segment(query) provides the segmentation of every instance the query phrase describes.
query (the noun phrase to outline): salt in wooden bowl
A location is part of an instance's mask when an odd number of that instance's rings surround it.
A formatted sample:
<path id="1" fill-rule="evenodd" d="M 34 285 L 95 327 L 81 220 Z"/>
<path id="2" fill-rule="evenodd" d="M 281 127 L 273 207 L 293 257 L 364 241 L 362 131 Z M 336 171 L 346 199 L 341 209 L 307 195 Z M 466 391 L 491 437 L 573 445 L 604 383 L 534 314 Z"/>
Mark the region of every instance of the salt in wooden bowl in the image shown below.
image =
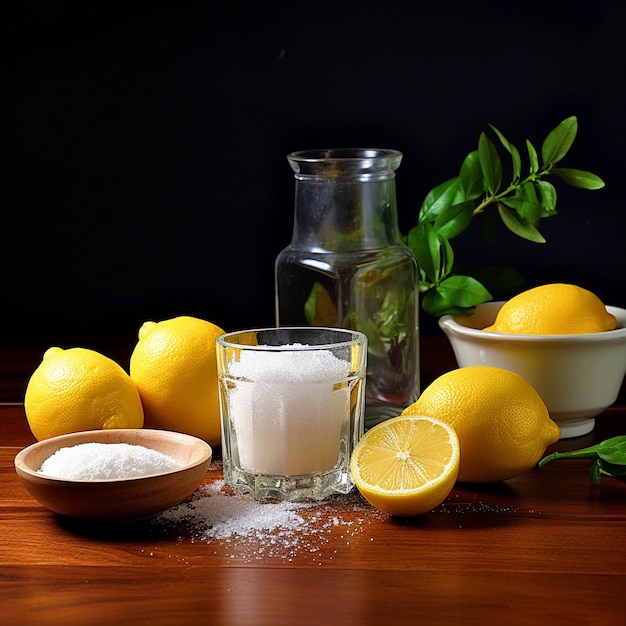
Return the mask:
<path id="1" fill-rule="evenodd" d="M 19 452 L 14 461 L 15 469 L 25 488 L 40 504 L 54 512 L 67 517 L 116 522 L 131 522 L 152 518 L 187 499 L 201 483 L 207 472 L 212 456 L 212 449 L 206 442 L 190 435 L 162 430 L 140 429 L 110 429 L 79 432 L 60 436 L 37 442 Z M 181 464 L 176 470 L 135 477 L 92 480 L 71 480 L 49 476 L 38 472 L 43 462 L 61 448 L 92 442 L 97 443 L 124 443 L 152 449 L 174 458 Z"/>

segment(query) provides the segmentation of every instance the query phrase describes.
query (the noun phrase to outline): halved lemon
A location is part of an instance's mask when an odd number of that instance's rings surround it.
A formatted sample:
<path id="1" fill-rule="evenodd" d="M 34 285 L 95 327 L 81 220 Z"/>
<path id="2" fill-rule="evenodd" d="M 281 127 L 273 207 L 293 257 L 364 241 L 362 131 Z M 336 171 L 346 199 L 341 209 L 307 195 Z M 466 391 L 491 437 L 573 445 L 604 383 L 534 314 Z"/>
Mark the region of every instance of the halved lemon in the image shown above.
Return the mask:
<path id="1" fill-rule="evenodd" d="M 381 511 L 393 516 L 414 516 L 428 512 L 443 502 L 452 490 L 459 472 L 460 452 L 459 441 L 453 428 L 440 420 L 428 417 L 407 415 L 393 418 L 380 423 L 365 433 L 356 446 L 351 457 L 351 472 L 355 485 L 366 500 Z"/>

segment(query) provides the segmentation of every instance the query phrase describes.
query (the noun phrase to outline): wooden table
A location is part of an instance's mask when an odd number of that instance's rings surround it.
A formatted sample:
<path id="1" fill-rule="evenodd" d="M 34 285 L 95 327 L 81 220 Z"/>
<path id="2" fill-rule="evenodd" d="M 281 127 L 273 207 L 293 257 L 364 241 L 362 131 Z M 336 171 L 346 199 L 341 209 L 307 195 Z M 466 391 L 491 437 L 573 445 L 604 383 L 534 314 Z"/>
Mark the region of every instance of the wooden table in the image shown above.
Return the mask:
<path id="1" fill-rule="evenodd" d="M 336 624 L 346 625 L 445 624 L 561 624 L 626 625 L 626 482 L 604 478 L 600 486 L 590 485 L 588 461 L 560 461 L 497 485 L 458 485 L 444 504 L 417 519 L 392 519 L 370 508 L 355 492 L 301 512 L 306 525 L 290 540 L 278 535 L 273 540 L 227 535 L 220 539 L 201 538 L 192 528 L 176 523 L 141 522 L 135 525 L 102 526 L 60 518 L 37 504 L 23 488 L 14 471 L 13 460 L 19 450 L 33 442 L 21 403 L 25 381 L 40 355 L 40 350 L 15 347 L 2 352 L 2 402 L 0 413 L 0 624 L 211 624 L 280 625 Z M 612 435 L 626 433 L 626 406 L 621 395 L 618 403 L 599 418 L 593 434 L 557 443 L 552 449 L 576 449 Z M 454 364 L 444 342 L 427 339 L 422 344 L 423 377 L 427 381 Z M 220 463 L 213 463 L 205 481 L 210 487 L 222 478 Z"/>

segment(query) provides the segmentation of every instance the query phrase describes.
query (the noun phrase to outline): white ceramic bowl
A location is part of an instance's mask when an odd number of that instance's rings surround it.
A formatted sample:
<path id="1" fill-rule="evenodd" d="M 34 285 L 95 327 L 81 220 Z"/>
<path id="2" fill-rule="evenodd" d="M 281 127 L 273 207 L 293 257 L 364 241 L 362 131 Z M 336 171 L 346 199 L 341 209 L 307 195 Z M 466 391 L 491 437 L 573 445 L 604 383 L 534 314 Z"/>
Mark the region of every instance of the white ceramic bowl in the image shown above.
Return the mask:
<path id="1" fill-rule="evenodd" d="M 40 441 L 20 451 L 14 461 L 16 471 L 26 489 L 40 504 L 61 515 L 84 519 L 113 522 L 129 522 L 148 519 L 181 502 L 190 496 L 204 479 L 212 457 L 212 449 L 206 442 L 186 434 L 162 430 L 138 429 L 107 429 L 73 433 Z M 44 475 L 37 471 L 45 460 L 59 449 L 89 442 L 134 444 L 153 449 L 173 457 L 181 463 L 180 468 L 171 471 L 125 479 L 89 480 L 68 480 Z"/>
<path id="2" fill-rule="evenodd" d="M 474 314 L 467 317 L 442 316 L 438 323 L 450 341 L 459 367 L 474 365 L 490 365 L 514 371 L 528 379 L 544 400 L 552 418 L 561 427 L 561 438 L 581 436 L 592 431 L 595 424 L 594 418 L 614 403 L 619 393 L 626 371 L 626 309 L 608 306 L 607 310 L 617 318 L 618 326 L 614 331 L 575 335 L 526 335 L 506 334 L 481 330 L 492 323 L 504 302 L 490 302 L 478 306 Z"/>

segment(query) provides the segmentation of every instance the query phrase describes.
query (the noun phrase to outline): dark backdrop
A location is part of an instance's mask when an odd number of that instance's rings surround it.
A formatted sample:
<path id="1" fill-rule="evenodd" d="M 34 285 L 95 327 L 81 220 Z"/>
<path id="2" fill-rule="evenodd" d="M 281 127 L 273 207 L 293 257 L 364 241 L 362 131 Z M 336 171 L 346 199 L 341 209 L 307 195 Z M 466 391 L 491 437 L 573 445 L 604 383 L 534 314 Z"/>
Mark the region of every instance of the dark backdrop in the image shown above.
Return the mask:
<path id="1" fill-rule="evenodd" d="M 528 137 L 538 146 L 547 132 L 568 115 L 578 115 L 580 135 L 563 165 L 591 170 L 606 179 L 605 191 L 576 191 L 559 184 L 559 215 L 543 222 L 547 245 L 525 243 L 505 234 L 495 250 L 475 238 L 463 238 L 454 249 L 466 264 L 511 263 L 525 274 L 529 284 L 564 280 L 590 288 L 610 304 L 626 306 L 622 185 L 626 148 L 625 2 L 599 0 L 585 3 L 433 2 L 178 2 L 165 9 L 137 3 L 22 2 L 2 9 L 2 105 L 0 265 L 2 341 L 63 334 L 134 334 L 143 321 L 187 314 L 209 319 L 228 330 L 274 323 L 273 264 L 277 253 L 291 240 L 294 178 L 285 158 L 288 151 L 316 147 L 393 147 L 405 153 L 397 178 L 400 223 L 404 233 L 414 224 L 421 201 L 431 187 L 456 174 L 463 157 L 475 147 L 479 133 L 492 123 L 521 148 Z M 424 332 L 436 332 L 434 321 L 423 317 Z"/>

